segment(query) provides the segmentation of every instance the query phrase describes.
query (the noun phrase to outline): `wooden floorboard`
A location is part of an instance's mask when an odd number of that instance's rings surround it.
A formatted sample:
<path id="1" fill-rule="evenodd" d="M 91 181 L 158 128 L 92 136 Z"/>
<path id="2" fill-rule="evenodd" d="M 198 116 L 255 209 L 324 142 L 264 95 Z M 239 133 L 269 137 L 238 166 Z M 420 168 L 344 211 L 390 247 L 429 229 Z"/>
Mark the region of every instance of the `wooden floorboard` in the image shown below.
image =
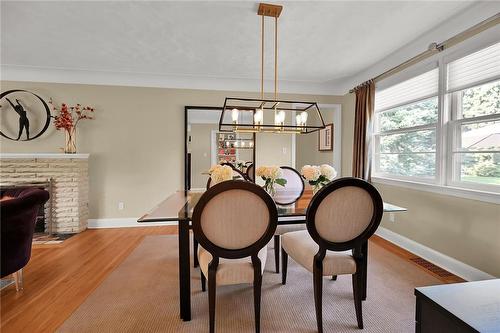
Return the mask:
<path id="1" fill-rule="evenodd" d="M 64 322 L 71 314 L 92 292 L 131 252 L 142 240 L 146 235 L 157 235 L 174 234 L 178 231 L 176 226 L 133 228 L 88 230 L 70 238 L 60 245 L 52 247 L 34 247 L 32 251 L 32 257 L 24 272 L 25 288 L 22 292 L 17 292 L 12 286 L 1 291 L 1 332 L 52 332 Z"/>
<path id="2" fill-rule="evenodd" d="M 12 286 L 3 290 L 1 294 L 1 332 L 52 332 L 58 328 L 85 300 L 104 280 L 137 246 L 146 235 L 156 235 L 177 234 L 177 226 L 88 230 L 67 240 L 62 244 L 49 247 L 45 246 L 33 248 L 31 260 L 25 269 L 25 290 L 17 293 Z M 444 277 L 437 275 L 411 260 L 419 257 L 377 236 L 373 236 L 371 241 L 411 262 L 446 283 L 464 281 L 453 275 Z"/>

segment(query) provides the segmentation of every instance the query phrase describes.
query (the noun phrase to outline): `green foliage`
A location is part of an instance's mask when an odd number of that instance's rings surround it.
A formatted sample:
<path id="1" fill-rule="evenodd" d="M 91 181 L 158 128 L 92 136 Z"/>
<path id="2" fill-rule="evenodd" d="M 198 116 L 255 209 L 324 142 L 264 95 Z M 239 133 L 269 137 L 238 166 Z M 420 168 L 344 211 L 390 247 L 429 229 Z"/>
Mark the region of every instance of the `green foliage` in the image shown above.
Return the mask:
<path id="1" fill-rule="evenodd" d="M 380 135 L 379 170 L 384 173 L 405 176 L 434 177 L 436 166 L 436 131 L 433 129 L 386 135 Z M 438 117 L 438 97 L 428 99 L 388 110 L 377 115 L 379 128 L 381 132 L 417 126 L 437 123 Z M 459 92 L 461 99 L 461 117 L 468 118 L 493 114 L 500 114 L 500 80 L 480 86 L 475 87 Z M 470 182 L 479 179 L 484 183 L 486 178 L 497 179 L 500 183 L 500 153 L 465 153 L 459 155 L 462 172 L 462 176 L 466 176 Z M 487 126 L 493 126 L 494 122 L 486 122 L 469 124 L 462 126 L 462 133 L 475 130 Z"/>
<path id="2" fill-rule="evenodd" d="M 275 183 L 284 187 L 286 185 L 287 181 L 286 179 L 282 178 L 277 178 L 275 181 Z"/>
<path id="3" fill-rule="evenodd" d="M 486 84 L 461 91 L 462 97 L 462 114 L 463 118 L 468 118 L 481 116 L 483 115 L 496 114 L 500 113 L 500 80 L 495 82 Z"/>

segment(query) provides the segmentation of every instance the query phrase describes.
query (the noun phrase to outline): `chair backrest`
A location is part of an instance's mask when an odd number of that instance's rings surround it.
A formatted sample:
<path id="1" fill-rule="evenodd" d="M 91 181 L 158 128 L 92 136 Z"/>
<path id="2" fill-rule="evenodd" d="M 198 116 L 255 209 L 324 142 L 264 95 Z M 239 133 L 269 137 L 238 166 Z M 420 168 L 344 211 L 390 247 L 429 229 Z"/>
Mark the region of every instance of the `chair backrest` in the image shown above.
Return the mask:
<path id="1" fill-rule="evenodd" d="M 14 273 L 25 266 L 30 259 L 33 234 L 39 209 L 49 198 L 49 194 L 47 191 L 35 188 L 25 188 L 5 191 L 2 194 L 14 198 L 0 202 L 0 217 L 1 224 L 0 228 L 1 238 L 1 277 Z"/>
<path id="2" fill-rule="evenodd" d="M 246 257 L 257 254 L 271 239 L 276 229 L 277 223 L 277 208 L 271 197 L 259 186 L 251 182 L 235 180 L 222 182 L 211 187 L 200 198 L 194 209 L 192 219 L 194 234 L 200 245 L 214 256 L 233 259 Z"/>
<path id="3" fill-rule="evenodd" d="M 342 251 L 358 247 L 374 234 L 380 223 L 383 212 L 383 201 L 377 189 L 369 183 L 357 178 L 347 177 L 335 180 L 324 187 L 312 198 L 307 210 L 307 228 L 311 236 L 320 247 L 335 251 Z"/>
<path id="4" fill-rule="evenodd" d="M 235 167 L 228 163 L 226 164 L 220 164 L 222 165 L 226 165 L 231 166 L 231 167 L 233 171 L 233 180 L 237 179 L 238 180 L 247 180 L 246 176 L 239 170 L 235 168 Z M 209 189 L 212 185 L 213 187 L 212 181 L 210 176 L 207 181 L 206 188 L 207 189 Z"/>
<path id="5" fill-rule="evenodd" d="M 290 205 L 296 202 L 302 195 L 304 191 L 305 186 L 302 177 L 298 171 L 291 167 L 285 166 L 281 166 L 283 177 L 287 182 L 285 186 L 276 185 L 275 188 L 276 192 L 273 198 L 277 204 L 282 205 Z"/>
<path id="6" fill-rule="evenodd" d="M 255 182 L 254 171 L 254 164 L 252 163 L 247 166 L 246 175 L 247 179 L 253 182 Z"/>

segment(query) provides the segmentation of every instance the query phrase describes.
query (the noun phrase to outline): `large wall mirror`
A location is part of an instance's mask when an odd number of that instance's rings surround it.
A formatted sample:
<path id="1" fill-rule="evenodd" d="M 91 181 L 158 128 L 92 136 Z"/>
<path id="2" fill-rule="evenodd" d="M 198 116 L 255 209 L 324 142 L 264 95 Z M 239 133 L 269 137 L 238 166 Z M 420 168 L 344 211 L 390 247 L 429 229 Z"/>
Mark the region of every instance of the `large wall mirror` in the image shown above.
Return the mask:
<path id="1" fill-rule="evenodd" d="M 185 161 L 185 189 L 205 189 L 208 178 L 208 171 L 214 164 L 229 164 L 244 175 L 254 179 L 255 152 L 256 146 L 255 134 L 251 133 L 228 133 L 219 131 L 219 121 L 222 109 L 215 107 L 191 107 L 189 106 L 185 108 L 185 132 L 186 136 Z"/>

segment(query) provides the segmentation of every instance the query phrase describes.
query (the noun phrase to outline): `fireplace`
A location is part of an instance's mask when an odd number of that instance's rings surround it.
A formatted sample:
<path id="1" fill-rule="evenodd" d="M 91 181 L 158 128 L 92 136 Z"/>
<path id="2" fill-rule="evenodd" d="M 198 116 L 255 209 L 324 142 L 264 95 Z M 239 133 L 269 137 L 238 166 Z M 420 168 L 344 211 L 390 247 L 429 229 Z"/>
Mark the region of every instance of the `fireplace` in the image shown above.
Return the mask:
<path id="1" fill-rule="evenodd" d="M 42 187 L 50 192 L 50 202 L 39 216 L 37 230 L 47 235 L 56 235 L 75 234 L 87 229 L 88 211 L 88 193 L 89 189 L 88 180 L 88 166 L 89 154 L 73 154 L 39 153 L 30 154 L 18 153 L 1 153 L 0 158 L 0 186 L 27 186 Z"/>

